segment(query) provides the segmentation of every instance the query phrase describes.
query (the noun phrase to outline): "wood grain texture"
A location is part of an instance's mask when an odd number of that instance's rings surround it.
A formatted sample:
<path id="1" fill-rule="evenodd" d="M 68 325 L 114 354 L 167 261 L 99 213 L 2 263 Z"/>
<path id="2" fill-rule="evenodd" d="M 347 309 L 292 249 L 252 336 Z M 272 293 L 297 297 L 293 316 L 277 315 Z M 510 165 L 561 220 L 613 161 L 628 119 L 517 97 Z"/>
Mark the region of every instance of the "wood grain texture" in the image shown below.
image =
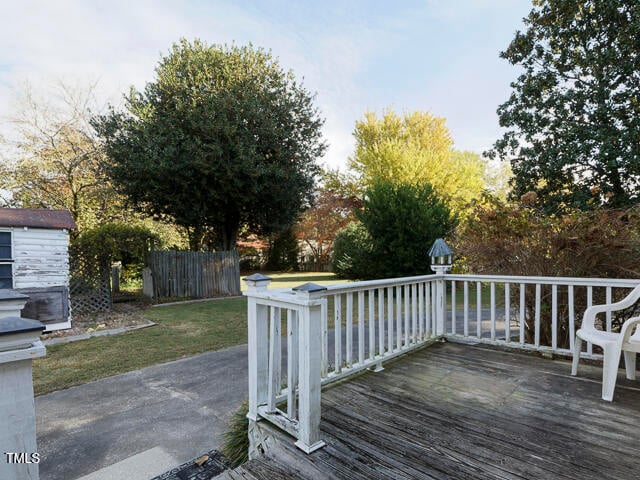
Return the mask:
<path id="1" fill-rule="evenodd" d="M 385 372 L 365 374 L 323 391 L 321 436 L 328 446 L 308 456 L 294 447 L 292 439 L 281 432 L 277 448 L 241 467 L 233 478 L 279 479 L 290 478 L 399 479 L 636 479 L 640 460 L 640 385 L 620 378 L 613 403 L 600 401 L 601 368 L 585 365 L 580 378 L 569 377 L 569 362 L 542 359 L 536 356 L 496 350 L 485 347 L 445 343 L 432 346 L 385 365 Z"/>

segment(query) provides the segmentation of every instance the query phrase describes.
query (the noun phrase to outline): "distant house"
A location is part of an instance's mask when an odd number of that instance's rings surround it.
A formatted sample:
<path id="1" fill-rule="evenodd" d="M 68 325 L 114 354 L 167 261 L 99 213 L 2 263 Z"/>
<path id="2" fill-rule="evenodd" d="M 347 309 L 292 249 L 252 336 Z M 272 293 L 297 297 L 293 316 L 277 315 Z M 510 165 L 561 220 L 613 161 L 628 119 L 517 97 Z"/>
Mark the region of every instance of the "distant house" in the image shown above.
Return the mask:
<path id="1" fill-rule="evenodd" d="M 47 331 L 69 328 L 71 324 L 69 308 L 69 231 L 77 227 L 69 212 L 64 210 L 0 208 L 0 289 L 14 289 L 30 297 L 23 311 L 22 316 L 39 320 L 46 325 Z"/>

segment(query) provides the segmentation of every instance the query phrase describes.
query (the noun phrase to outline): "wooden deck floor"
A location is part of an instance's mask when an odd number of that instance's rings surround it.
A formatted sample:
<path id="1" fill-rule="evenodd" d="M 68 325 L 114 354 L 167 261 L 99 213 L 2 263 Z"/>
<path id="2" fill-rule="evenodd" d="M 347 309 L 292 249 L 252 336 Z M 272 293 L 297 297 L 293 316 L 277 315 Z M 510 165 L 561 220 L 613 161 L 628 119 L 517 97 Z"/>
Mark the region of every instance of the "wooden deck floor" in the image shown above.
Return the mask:
<path id="1" fill-rule="evenodd" d="M 494 350 L 484 347 L 445 343 L 429 347 L 390 364 L 383 372 L 366 374 L 323 391 L 321 429 L 327 446 L 308 456 L 294 448 L 291 438 L 281 438 L 278 447 L 271 449 L 265 457 L 251 461 L 226 477 L 267 479 L 290 478 L 403 479 L 638 479 L 640 475 L 640 387 L 623 379 L 621 370 L 613 404 L 600 400 L 601 371 L 599 367 L 581 366 L 581 378 L 569 377 L 569 362 L 547 360 L 535 356 Z"/>

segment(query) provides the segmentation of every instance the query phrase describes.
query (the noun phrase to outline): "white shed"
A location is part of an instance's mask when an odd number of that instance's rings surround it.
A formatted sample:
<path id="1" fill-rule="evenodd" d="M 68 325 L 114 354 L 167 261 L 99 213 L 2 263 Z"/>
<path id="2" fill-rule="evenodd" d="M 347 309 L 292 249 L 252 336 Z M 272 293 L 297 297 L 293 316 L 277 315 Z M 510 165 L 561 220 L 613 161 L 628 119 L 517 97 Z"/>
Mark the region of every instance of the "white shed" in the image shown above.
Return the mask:
<path id="1" fill-rule="evenodd" d="M 0 208 L 0 289 L 13 289 L 30 296 L 21 316 L 38 320 L 45 324 L 47 331 L 68 328 L 72 325 L 69 309 L 69 231 L 77 227 L 69 212 L 64 210 Z"/>

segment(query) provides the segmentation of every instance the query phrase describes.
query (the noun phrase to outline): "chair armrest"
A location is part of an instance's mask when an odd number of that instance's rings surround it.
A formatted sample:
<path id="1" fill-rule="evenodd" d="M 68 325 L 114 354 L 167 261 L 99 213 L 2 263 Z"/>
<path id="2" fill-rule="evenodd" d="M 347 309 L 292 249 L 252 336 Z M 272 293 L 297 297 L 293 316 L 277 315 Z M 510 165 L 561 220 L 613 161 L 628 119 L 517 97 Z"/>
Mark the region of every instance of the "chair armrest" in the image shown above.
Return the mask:
<path id="1" fill-rule="evenodd" d="M 612 311 L 621 310 L 628 307 L 616 308 L 615 307 L 616 304 L 606 304 L 602 305 L 598 305 L 592 306 L 586 309 L 583 318 L 581 328 L 595 329 L 595 319 L 598 314 Z"/>
<path id="2" fill-rule="evenodd" d="M 628 342 L 632 334 L 635 327 L 640 324 L 640 317 L 634 317 L 625 321 L 621 328 L 621 336 L 623 345 Z"/>
<path id="3" fill-rule="evenodd" d="M 581 328 L 595 329 L 595 318 L 597 314 L 622 310 L 631 306 L 640 298 L 640 285 L 638 285 L 623 299 L 615 303 L 592 306 L 586 309 L 583 318 Z"/>

